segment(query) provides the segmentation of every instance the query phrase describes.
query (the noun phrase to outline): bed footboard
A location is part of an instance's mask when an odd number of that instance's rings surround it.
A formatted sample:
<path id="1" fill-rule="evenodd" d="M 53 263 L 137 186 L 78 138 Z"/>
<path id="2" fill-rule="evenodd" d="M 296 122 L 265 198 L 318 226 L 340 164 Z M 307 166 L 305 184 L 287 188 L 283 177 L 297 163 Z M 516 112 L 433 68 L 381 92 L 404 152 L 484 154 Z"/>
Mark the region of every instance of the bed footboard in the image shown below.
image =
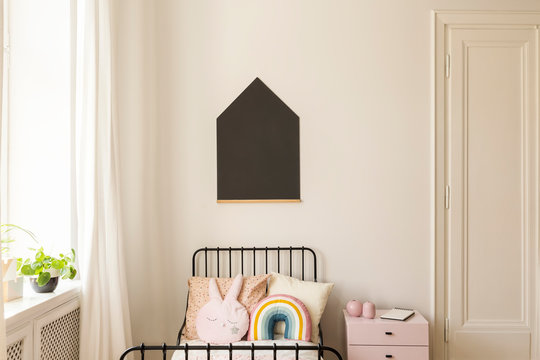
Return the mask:
<path id="1" fill-rule="evenodd" d="M 129 353 L 140 353 L 140 360 L 144 360 L 146 352 L 161 352 L 164 360 L 166 360 L 168 351 L 172 351 L 183 350 L 185 355 L 185 360 L 189 360 L 189 350 L 205 350 L 207 355 L 207 359 L 211 360 L 211 352 L 214 350 L 228 350 L 229 356 L 229 360 L 233 360 L 233 351 L 238 350 L 251 351 L 251 360 L 255 360 L 257 351 L 273 351 L 273 360 L 277 360 L 278 351 L 286 350 L 295 352 L 295 359 L 299 360 L 299 355 L 300 351 L 317 351 L 318 360 L 322 359 L 325 351 L 332 353 L 339 360 L 344 360 L 338 351 L 331 347 L 322 345 L 301 345 L 297 344 L 293 345 L 256 345 L 252 343 L 251 345 L 213 345 L 209 344 L 205 345 L 190 345 L 186 344 L 176 345 L 168 345 L 164 343 L 161 345 L 147 345 L 143 344 L 129 348 L 121 355 L 120 360 L 124 360 Z"/>

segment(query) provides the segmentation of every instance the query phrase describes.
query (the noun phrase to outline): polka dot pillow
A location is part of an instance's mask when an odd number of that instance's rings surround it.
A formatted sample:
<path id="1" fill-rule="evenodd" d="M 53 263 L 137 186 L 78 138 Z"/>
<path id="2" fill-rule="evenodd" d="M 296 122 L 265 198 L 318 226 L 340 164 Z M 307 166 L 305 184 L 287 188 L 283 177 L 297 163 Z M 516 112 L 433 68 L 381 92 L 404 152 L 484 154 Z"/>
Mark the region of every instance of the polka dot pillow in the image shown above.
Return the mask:
<path id="1" fill-rule="evenodd" d="M 196 327 L 195 323 L 198 312 L 210 300 L 209 291 L 208 292 L 210 278 L 202 277 L 193 277 L 188 280 L 189 292 L 188 307 L 186 313 L 186 325 L 182 335 L 182 339 L 187 340 L 191 340 L 198 339 Z M 258 302 L 266 296 L 266 287 L 269 274 L 263 274 L 254 276 L 244 277 L 243 285 L 237 300 L 247 309 L 249 315 Z M 216 280 L 219 291 L 223 298 L 226 295 L 233 283 L 234 278 L 217 278 Z"/>

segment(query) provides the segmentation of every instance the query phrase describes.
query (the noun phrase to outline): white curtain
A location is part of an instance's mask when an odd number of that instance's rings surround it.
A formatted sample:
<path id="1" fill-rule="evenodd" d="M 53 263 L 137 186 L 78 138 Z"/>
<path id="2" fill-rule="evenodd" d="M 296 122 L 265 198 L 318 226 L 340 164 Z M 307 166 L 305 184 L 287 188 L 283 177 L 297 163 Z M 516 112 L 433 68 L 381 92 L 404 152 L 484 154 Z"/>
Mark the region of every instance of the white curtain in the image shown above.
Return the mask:
<path id="1" fill-rule="evenodd" d="M 0 359 L 3 359 L 7 358 L 6 347 L 6 333 L 4 315 L 3 292 L 3 285 L 0 289 Z M 0 49 L 3 49 L 4 46 L 3 41 L 3 30 L 4 26 L 3 19 L 4 21 L 3 12 L 3 2 L 4 1 L 0 0 Z M 0 58 L 0 118 L 2 113 L 2 109 L 3 71 L 3 54 Z M 0 279 L 3 279 L 2 266 L 0 266 Z M 2 263 L 1 252 L 0 253 L 0 264 Z M 0 133 L 2 128 L 0 125 Z"/>
<path id="2" fill-rule="evenodd" d="M 80 359 L 118 359 L 123 350 L 132 345 L 120 219 L 118 177 L 117 144 L 118 140 L 114 82 L 112 36 L 113 27 L 111 14 L 112 0 L 78 0 L 77 5 L 76 101 L 76 122 L 75 129 L 76 157 L 77 219 L 80 272 L 82 282 Z"/>

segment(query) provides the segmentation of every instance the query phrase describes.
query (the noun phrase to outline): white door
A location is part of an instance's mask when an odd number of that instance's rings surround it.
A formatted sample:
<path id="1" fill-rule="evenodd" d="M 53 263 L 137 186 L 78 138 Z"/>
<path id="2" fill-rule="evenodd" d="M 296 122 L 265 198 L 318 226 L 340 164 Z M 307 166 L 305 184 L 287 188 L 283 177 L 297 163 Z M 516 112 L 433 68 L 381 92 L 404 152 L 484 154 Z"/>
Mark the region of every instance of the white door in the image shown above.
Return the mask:
<path id="1" fill-rule="evenodd" d="M 457 26 L 448 29 L 445 43 L 449 64 L 446 82 L 445 181 L 449 186 L 449 204 L 445 214 L 446 262 L 446 314 L 448 322 L 447 358 L 459 360 L 472 359 L 509 360 L 532 359 L 532 338 L 535 334 L 536 298 L 535 294 L 537 204 L 537 190 L 539 181 L 537 169 L 538 153 L 538 94 L 537 29 L 535 25 L 517 26 L 484 25 L 480 26 Z"/>

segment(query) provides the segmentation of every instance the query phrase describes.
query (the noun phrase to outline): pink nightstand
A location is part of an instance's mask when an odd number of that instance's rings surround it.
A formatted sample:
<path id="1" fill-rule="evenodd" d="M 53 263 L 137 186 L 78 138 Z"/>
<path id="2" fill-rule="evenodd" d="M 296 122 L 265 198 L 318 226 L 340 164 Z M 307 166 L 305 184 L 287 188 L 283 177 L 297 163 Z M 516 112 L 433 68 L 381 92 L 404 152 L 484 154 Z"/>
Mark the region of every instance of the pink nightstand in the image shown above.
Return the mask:
<path id="1" fill-rule="evenodd" d="M 362 317 L 352 317 L 344 310 L 344 314 L 346 326 L 347 342 L 347 356 L 348 360 L 364 360 L 383 359 L 406 360 L 429 360 L 429 335 L 428 322 L 420 313 L 416 312 L 414 316 L 405 321 L 385 320 L 379 317 L 389 310 L 378 310 L 377 315 L 375 319 L 366 319 Z"/>

